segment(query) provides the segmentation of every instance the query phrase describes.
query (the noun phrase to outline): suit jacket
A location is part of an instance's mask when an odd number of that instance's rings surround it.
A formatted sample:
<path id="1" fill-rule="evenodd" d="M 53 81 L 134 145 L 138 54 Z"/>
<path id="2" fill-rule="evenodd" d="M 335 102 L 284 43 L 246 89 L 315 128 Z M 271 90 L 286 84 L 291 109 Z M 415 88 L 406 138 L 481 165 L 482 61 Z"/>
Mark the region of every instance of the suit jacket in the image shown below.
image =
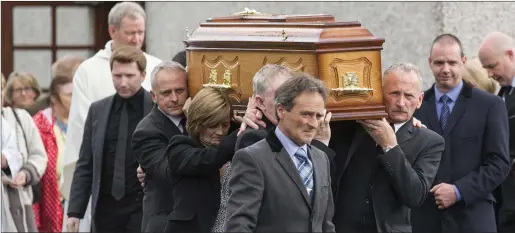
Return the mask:
<path id="1" fill-rule="evenodd" d="M 178 127 L 164 114 L 155 106 L 152 110 L 137 126 L 132 138 L 132 147 L 140 166 L 146 175 L 145 180 L 143 204 L 143 209 L 142 232 L 163 232 L 167 221 L 166 217 L 173 209 L 172 187 L 167 175 L 169 171 L 166 161 L 166 152 L 170 139 L 175 135 L 182 134 Z"/>
<path id="2" fill-rule="evenodd" d="M 414 128 L 412 120 L 408 120 L 396 133 L 398 145 L 387 152 L 378 154 L 380 166 L 373 177 L 372 188 L 373 208 L 378 232 L 411 232 L 411 225 L 409 219 L 410 209 L 422 205 L 427 197 L 438 168 L 445 143 L 442 137 L 430 130 L 423 128 Z M 347 155 L 342 154 L 342 150 L 336 152 L 338 157 L 343 156 L 338 160 L 333 160 L 335 170 L 333 179 L 333 188 L 336 204 L 340 192 L 350 192 L 340 188 L 342 178 L 353 156 L 358 156 L 356 150 L 365 137 L 370 137 L 361 125 L 355 123 L 355 133 L 349 145 Z M 343 143 L 339 137 L 333 137 L 329 146 L 338 150 L 334 143 Z M 337 122 L 332 132 L 344 132 L 339 129 Z M 335 229 L 343 233 L 346 229 Z"/>
<path id="3" fill-rule="evenodd" d="M 92 219 L 94 220 L 100 187 L 101 181 L 104 143 L 105 136 L 110 113 L 114 100 L 114 94 L 91 104 L 86 120 L 81 148 L 80 149 L 79 158 L 76 165 L 73 177 L 69 202 L 68 213 L 76 213 L 82 218 L 86 210 L 91 194 L 92 200 Z M 150 93 L 146 91 L 144 93 L 144 115 L 148 114 L 152 107 L 152 99 Z"/>
<path id="4" fill-rule="evenodd" d="M 333 214 L 333 201 L 330 186 L 329 160 L 324 152 L 312 146 L 308 146 L 308 150 L 314 169 L 314 186 L 313 199 L 309 198 L 305 187 L 292 160 L 273 131 L 268 134 L 267 138 L 236 152 L 232 162 L 232 177 L 229 185 L 231 194 L 228 203 L 226 232 L 334 232 L 334 226 L 331 221 Z"/>
<path id="5" fill-rule="evenodd" d="M 494 195 L 497 201 L 496 206 L 496 213 L 498 217 L 498 227 L 499 232 L 515 232 L 515 178 L 513 175 L 509 175 L 503 182 L 499 188 L 495 190 Z M 511 170 L 514 171 L 515 162 L 515 91 L 512 91 L 512 93 L 507 95 L 505 99 L 505 103 L 507 108 L 509 129 L 509 153 L 510 159 L 512 166 Z M 501 97 L 505 95 L 501 90 L 498 95 Z"/>
<path id="6" fill-rule="evenodd" d="M 446 129 L 442 132 L 437 116 L 435 99 L 434 86 L 425 92 L 423 103 L 420 109 L 415 113 L 415 117 L 432 130 L 443 136 L 446 142 L 445 149 L 436 178 L 433 184 L 446 183 L 456 185 L 463 200 L 444 210 L 438 210 L 433 196 L 427 199 L 422 207 L 412 210 L 412 223 L 414 232 L 496 232 L 496 226 L 493 205 L 494 199 L 491 193 L 506 177 L 509 171 L 508 150 L 508 119 L 505 105 L 501 98 L 472 87 L 464 82 L 462 90 L 456 102 L 448 121 Z"/>
<path id="7" fill-rule="evenodd" d="M 167 152 L 167 163 L 170 168 L 169 175 L 172 184 L 174 205 L 173 210 L 168 216 L 168 224 L 165 231 L 169 233 L 190 232 L 204 232 L 209 233 L 213 227 L 220 204 L 221 188 L 219 171 L 222 166 L 231 159 L 234 154 L 234 149 L 238 131 L 234 131 L 230 135 L 223 137 L 218 146 L 219 147 L 206 147 L 198 141 L 182 135 L 172 136 Z"/>

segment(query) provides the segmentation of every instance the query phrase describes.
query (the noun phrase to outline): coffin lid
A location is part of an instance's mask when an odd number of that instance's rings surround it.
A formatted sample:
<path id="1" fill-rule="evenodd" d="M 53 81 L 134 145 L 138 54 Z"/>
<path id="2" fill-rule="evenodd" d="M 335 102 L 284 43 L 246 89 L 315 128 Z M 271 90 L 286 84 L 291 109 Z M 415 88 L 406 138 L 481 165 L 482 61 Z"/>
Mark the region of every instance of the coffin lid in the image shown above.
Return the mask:
<path id="1" fill-rule="evenodd" d="M 381 50 L 384 39 L 375 36 L 359 22 L 335 22 L 334 16 L 322 14 L 298 15 L 274 15 L 262 13 L 253 10 L 245 9 L 244 11 L 231 16 L 211 18 L 202 24 L 184 41 L 187 50 L 225 50 L 248 51 L 286 51 L 297 52 L 301 51 L 322 52 L 332 52 L 366 50 Z"/>

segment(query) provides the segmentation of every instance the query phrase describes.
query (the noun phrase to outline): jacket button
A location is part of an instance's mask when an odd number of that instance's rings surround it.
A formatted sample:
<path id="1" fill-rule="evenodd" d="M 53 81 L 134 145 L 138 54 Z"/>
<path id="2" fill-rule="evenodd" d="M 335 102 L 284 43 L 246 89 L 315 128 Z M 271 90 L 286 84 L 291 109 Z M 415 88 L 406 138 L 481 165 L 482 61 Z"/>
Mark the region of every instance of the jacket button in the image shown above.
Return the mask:
<path id="1" fill-rule="evenodd" d="M 369 199 L 365 199 L 365 203 L 368 204 L 369 204 L 370 200 L 369 202 Z"/>

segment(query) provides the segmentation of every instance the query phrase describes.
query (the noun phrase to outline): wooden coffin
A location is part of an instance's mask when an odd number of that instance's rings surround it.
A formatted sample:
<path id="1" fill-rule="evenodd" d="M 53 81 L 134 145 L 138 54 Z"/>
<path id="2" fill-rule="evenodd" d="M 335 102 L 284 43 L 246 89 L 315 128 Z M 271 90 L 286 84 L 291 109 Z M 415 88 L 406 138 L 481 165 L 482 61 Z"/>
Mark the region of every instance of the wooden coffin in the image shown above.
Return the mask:
<path id="1" fill-rule="evenodd" d="M 327 15 L 271 15 L 251 13 L 245 13 L 227 17 L 212 18 L 201 24 L 184 42 L 186 46 L 189 77 L 189 91 L 192 96 L 205 86 L 213 86 L 227 90 L 237 110 L 244 111 L 249 98 L 252 94 L 252 80 L 255 73 L 263 66 L 268 63 L 285 65 L 296 71 L 306 72 L 324 81 L 328 87 L 329 95 L 326 106 L 333 114 L 333 120 L 348 120 L 378 118 L 386 116 L 382 96 L 381 52 L 384 39 L 376 37 L 358 22 L 335 22 L 333 16 Z"/>

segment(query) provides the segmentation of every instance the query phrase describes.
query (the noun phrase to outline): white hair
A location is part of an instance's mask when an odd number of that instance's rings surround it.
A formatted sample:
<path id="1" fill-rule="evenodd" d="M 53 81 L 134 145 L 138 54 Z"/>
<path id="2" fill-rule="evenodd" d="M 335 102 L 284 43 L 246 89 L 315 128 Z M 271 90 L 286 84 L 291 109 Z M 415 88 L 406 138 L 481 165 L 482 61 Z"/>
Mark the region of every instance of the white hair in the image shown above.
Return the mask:
<path id="1" fill-rule="evenodd" d="M 117 4 L 110 10 L 110 11 L 108 15 L 108 25 L 112 25 L 116 28 L 120 28 L 121 22 L 124 17 L 128 17 L 132 19 L 134 19 L 138 17 L 142 17 L 144 19 L 146 18 L 146 14 L 143 8 L 138 3 L 132 2 L 122 2 Z"/>
<path id="2" fill-rule="evenodd" d="M 422 76 L 419 68 L 413 64 L 408 62 L 397 62 L 392 65 L 387 69 L 386 69 L 384 73 L 383 78 L 384 79 L 387 75 L 393 72 L 397 72 L 399 71 L 407 73 L 411 73 L 412 72 L 416 74 L 417 82 L 419 85 L 419 89 L 422 90 L 423 82 Z M 383 85 L 384 87 L 384 81 L 383 79 Z"/>
<path id="3" fill-rule="evenodd" d="M 293 74 L 291 70 L 287 67 L 282 65 L 274 64 L 267 64 L 264 66 L 257 72 L 256 73 L 253 78 L 253 95 L 262 94 L 266 92 L 268 90 L 270 82 L 278 76 L 281 75 L 289 76 L 293 76 Z"/>
<path id="4" fill-rule="evenodd" d="M 155 90 L 156 88 L 156 77 L 159 72 L 164 69 L 183 72 L 186 74 L 186 83 L 187 81 L 187 72 L 186 70 L 180 63 L 172 61 L 164 61 L 162 62 L 156 66 L 154 68 L 151 73 L 150 80 L 152 90 Z"/>

